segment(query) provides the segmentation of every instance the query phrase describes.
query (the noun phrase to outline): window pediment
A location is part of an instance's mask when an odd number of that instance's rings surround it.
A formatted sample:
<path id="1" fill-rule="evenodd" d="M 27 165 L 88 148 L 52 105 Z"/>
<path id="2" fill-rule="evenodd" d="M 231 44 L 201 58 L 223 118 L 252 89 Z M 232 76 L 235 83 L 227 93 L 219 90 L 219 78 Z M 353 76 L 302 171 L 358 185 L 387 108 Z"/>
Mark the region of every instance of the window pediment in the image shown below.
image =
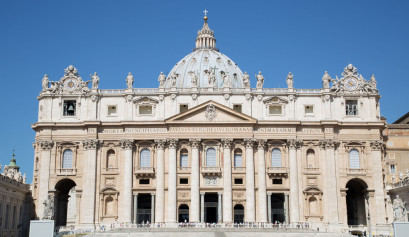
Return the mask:
<path id="1" fill-rule="evenodd" d="M 288 104 L 288 99 L 286 97 L 280 96 L 273 96 L 268 98 L 267 98 L 264 100 L 263 101 L 264 104 L 269 105 L 277 105 Z"/>
<path id="2" fill-rule="evenodd" d="M 146 96 L 144 97 L 137 97 L 133 99 L 133 102 L 138 105 L 149 105 L 158 104 L 159 102 L 158 100 L 151 97 L 146 97 Z"/>

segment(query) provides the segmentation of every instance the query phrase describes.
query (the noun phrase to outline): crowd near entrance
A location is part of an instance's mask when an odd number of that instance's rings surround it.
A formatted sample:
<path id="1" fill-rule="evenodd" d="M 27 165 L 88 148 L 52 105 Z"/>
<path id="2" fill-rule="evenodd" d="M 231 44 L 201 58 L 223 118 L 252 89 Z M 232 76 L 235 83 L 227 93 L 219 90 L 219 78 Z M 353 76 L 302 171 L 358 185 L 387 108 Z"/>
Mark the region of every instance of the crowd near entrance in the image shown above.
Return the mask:
<path id="1" fill-rule="evenodd" d="M 285 204 L 284 194 L 271 194 L 271 222 L 274 223 L 278 222 L 283 223 L 285 220 L 285 215 L 284 202 Z"/>
<path id="2" fill-rule="evenodd" d="M 206 223 L 217 223 L 218 221 L 218 194 L 216 193 L 206 193 L 204 196 L 204 218 Z"/>
<path id="3" fill-rule="evenodd" d="M 239 204 L 236 204 L 234 207 L 234 223 L 243 223 L 244 221 L 244 209 L 243 205 Z"/>
<path id="4" fill-rule="evenodd" d="M 183 204 L 179 206 L 179 207 L 178 214 L 179 212 L 178 218 L 178 222 L 189 222 L 189 207 L 185 204 Z"/>
<path id="5" fill-rule="evenodd" d="M 151 211 L 152 207 L 151 204 L 152 196 L 149 192 L 148 194 L 138 194 L 137 207 L 137 218 L 136 223 L 140 224 L 149 222 L 152 223 L 151 216 Z"/>

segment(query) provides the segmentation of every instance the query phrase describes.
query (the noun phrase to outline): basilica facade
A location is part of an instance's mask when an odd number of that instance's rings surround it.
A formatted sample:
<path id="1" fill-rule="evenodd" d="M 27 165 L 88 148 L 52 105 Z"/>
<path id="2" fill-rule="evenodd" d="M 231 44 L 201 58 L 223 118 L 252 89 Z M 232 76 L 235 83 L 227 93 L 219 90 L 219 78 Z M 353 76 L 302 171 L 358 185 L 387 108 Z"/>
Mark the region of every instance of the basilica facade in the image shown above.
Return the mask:
<path id="1" fill-rule="evenodd" d="M 54 219 L 57 226 L 95 227 L 99 224 L 116 222 L 131 223 L 147 222 L 175 226 L 177 222 L 231 223 L 235 222 L 290 223 L 307 222 L 334 232 L 353 228 L 378 234 L 389 234 L 390 221 L 388 217 L 383 175 L 383 141 L 381 133 L 386 124 L 380 117 L 379 95 L 374 75 L 367 81 L 352 64 L 345 67 L 340 77 L 332 78 L 328 72 L 323 73 L 321 89 L 294 89 L 294 77 L 290 72 L 286 78 L 287 88 L 263 88 L 264 78 L 261 72 L 254 73 L 257 83 L 252 88 L 249 74 L 244 72 L 229 58 L 217 50 L 214 32 L 209 28 L 206 16 L 204 25 L 197 35 L 194 50 L 177 63 L 167 76 L 160 72 L 157 88 L 134 88 L 134 77 L 130 72 L 124 81 L 124 89 L 99 89 L 99 76 L 95 72 L 88 81 L 83 80 L 75 67 L 69 66 L 60 80 L 51 82 L 45 74 L 39 98 L 38 122 L 31 126 L 36 131 L 35 144 L 33 190 L 37 218 Z"/>

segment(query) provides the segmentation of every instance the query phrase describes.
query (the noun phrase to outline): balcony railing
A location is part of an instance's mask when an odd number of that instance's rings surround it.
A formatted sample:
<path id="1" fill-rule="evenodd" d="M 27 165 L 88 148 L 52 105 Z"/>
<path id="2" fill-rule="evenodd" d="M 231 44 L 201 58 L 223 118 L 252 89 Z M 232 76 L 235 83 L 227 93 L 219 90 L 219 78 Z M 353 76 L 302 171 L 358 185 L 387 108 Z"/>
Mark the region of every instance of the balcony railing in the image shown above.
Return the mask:
<path id="1" fill-rule="evenodd" d="M 190 173 L 191 168 L 189 167 L 178 167 L 178 172 L 183 173 Z"/>
<path id="2" fill-rule="evenodd" d="M 135 169 L 134 174 L 137 176 L 151 176 L 155 174 L 155 171 L 153 167 L 139 167 Z"/>
<path id="3" fill-rule="evenodd" d="M 319 168 L 307 167 L 308 168 L 304 168 L 304 172 L 307 173 L 311 173 L 309 174 L 314 173 L 319 173 L 320 171 L 320 169 Z"/>
<path id="4" fill-rule="evenodd" d="M 244 167 L 233 167 L 232 169 L 233 173 L 245 173 L 246 172 L 246 168 Z"/>
<path id="5" fill-rule="evenodd" d="M 366 169 L 351 168 L 347 168 L 346 171 L 347 174 L 354 175 L 365 175 L 366 173 Z"/>
<path id="6" fill-rule="evenodd" d="M 74 168 L 64 168 L 62 169 L 57 169 L 57 175 L 76 175 L 77 173 L 76 171 L 78 170 Z"/>
<path id="7" fill-rule="evenodd" d="M 285 167 L 268 167 L 267 170 L 268 175 L 273 176 L 287 176 L 288 174 L 288 169 Z"/>
<path id="8" fill-rule="evenodd" d="M 102 174 L 118 174 L 119 172 L 119 168 L 102 168 Z"/>
<path id="9" fill-rule="evenodd" d="M 221 167 L 202 167 L 201 170 L 202 174 L 207 175 L 217 175 L 221 174 Z"/>

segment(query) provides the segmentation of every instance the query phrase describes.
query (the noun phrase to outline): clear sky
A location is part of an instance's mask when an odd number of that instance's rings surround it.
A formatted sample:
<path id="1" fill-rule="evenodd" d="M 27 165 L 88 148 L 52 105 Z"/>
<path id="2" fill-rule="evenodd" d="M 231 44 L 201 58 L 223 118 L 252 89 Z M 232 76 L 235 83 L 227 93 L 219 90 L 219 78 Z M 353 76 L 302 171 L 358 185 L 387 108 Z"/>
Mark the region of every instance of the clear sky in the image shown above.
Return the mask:
<path id="1" fill-rule="evenodd" d="M 391 123 L 409 111 L 409 80 L 408 76 L 409 60 L 409 1 L 242 1 L 93 1 L 17 1 L 1 0 L 0 5 L 0 52 L 1 112 L 0 161 L 3 165 L 9 163 L 13 149 L 16 150 L 17 163 L 28 176 L 28 182 L 32 179 L 34 131 L 29 126 L 37 121 L 38 109 L 37 97 L 41 89 L 41 79 L 46 72 L 52 82 L 63 77 L 65 67 L 71 64 L 76 67 L 83 79 L 89 80 L 89 75 L 96 71 L 100 77 L 100 89 L 126 88 L 125 78 L 130 71 L 135 77 L 134 87 L 151 88 L 158 86 L 157 79 L 160 72 L 169 72 L 176 62 L 192 51 L 196 34 L 203 24 L 203 10 L 207 8 L 210 27 L 214 30 L 218 48 L 252 76 L 261 70 L 265 78 L 264 87 L 274 88 L 286 87 L 285 78 L 290 70 L 294 75 L 294 88 L 322 88 L 321 77 L 326 70 L 333 77 L 340 75 L 347 64 L 352 63 L 367 80 L 375 73 L 381 95 L 381 113 Z M 252 87 L 256 83 L 253 76 Z"/>

